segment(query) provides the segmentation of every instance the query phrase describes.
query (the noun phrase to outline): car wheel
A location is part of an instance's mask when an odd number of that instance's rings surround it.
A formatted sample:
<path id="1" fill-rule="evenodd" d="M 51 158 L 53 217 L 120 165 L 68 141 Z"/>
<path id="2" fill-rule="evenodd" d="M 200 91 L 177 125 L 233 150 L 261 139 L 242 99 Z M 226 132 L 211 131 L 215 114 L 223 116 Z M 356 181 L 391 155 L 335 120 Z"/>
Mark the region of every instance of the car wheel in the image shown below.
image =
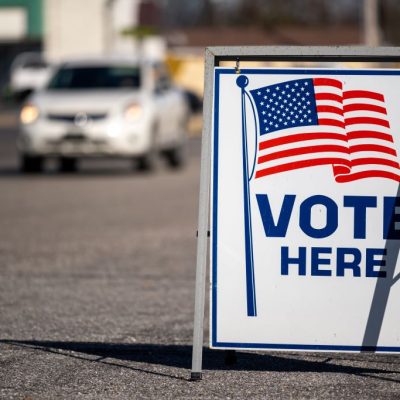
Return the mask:
<path id="1" fill-rule="evenodd" d="M 76 172 L 77 170 L 77 159 L 73 157 L 61 157 L 59 160 L 59 168 L 60 172 Z"/>
<path id="2" fill-rule="evenodd" d="M 134 163 L 135 168 L 139 171 L 148 172 L 155 170 L 156 162 L 156 152 L 154 149 L 143 155 L 135 158 Z"/>
<path id="3" fill-rule="evenodd" d="M 169 167 L 176 169 L 181 168 L 185 165 L 186 160 L 184 148 L 183 146 L 179 146 L 174 148 L 166 150 L 163 153 L 164 157 L 165 157 Z"/>
<path id="4" fill-rule="evenodd" d="M 151 138 L 151 142 L 149 150 L 144 154 L 134 158 L 134 164 L 135 168 L 139 171 L 148 172 L 154 171 L 156 169 L 158 152 L 157 145 L 157 130 L 155 127 Z"/>
<path id="5" fill-rule="evenodd" d="M 42 171 L 43 169 L 44 158 L 40 156 L 22 155 L 20 161 L 20 168 L 22 172 L 31 173 L 38 173 Z"/>

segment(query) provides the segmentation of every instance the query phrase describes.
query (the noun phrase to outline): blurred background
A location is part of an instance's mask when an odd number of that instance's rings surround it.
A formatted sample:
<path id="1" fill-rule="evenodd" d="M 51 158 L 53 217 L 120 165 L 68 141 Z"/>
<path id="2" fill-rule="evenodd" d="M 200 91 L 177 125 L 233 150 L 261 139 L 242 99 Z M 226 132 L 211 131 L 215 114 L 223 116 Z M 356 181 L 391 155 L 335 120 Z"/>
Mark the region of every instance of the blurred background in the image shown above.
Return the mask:
<path id="1" fill-rule="evenodd" d="M 93 56 L 109 54 L 135 54 L 140 46 L 147 53 L 167 60 L 174 81 L 201 96 L 203 83 L 203 51 L 206 46 L 222 45 L 397 45 L 400 41 L 398 22 L 400 15 L 400 3 L 395 0 L 286 0 L 194 0 L 190 1 L 172 0 L 87 0 L 83 2 L 76 0 L 0 0 L 0 91 L 7 100 L 19 84 L 10 82 L 12 71 L 11 66 L 17 55 L 23 52 L 35 52 L 41 55 L 42 61 L 37 57 L 21 58 L 19 65 L 24 64 L 26 69 L 37 70 L 31 76 L 31 86 L 39 85 L 43 78 L 38 77 L 40 68 L 45 69 L 45 62 L 54 62 L 77 56 Z"/>
<path id="2" fill-rule="evenodd" d="M 203 92 L 203 53 L 205 47 L 217 45 L 357 45 L 377 46 L 382 45 L 397 45 L 400 41 L 400 30 L 397 25 L 400 14 L 400 3 L 395 0 L 289 0 L 196 0 L 189 1 L 173 0 L 87 0 L 83 2 L 76 0 L 0 0 L 0 122 L 16 123 L 16 114 L 10 107 L 23 100 L 31 91 L 44 85 L 51 73 L 50 65 L 75 57 L 120 55 L 131 56 L 140 53 L 152 58 L 166 61 L 173 81 L 185 89 L 192 111 L 201 112 L 201 100 Z M 189 127 L 190 133 L 198 133 L 201 129 L 201 119 L 198 115 L 191 118 Z"/>

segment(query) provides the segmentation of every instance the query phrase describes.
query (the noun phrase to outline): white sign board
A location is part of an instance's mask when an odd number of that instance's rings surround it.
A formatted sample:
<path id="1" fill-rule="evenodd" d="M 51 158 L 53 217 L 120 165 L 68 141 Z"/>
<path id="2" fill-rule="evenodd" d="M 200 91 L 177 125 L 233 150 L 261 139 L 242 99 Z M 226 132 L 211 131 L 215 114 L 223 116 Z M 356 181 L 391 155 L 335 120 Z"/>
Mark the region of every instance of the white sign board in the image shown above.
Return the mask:
<path id="1" fill-rule="evenodd" d="M 398 261 L 400 230 L 399 166 L 400 142 L 400 70 L 245 69 L 236 74 L 233 68 L 215 68 L 214 84 L 211 209 L 211 348 L 339 351 L 371 350 L 385 352 L 400 352 L 400 283 L 396 283 L 400 272 Z"/>

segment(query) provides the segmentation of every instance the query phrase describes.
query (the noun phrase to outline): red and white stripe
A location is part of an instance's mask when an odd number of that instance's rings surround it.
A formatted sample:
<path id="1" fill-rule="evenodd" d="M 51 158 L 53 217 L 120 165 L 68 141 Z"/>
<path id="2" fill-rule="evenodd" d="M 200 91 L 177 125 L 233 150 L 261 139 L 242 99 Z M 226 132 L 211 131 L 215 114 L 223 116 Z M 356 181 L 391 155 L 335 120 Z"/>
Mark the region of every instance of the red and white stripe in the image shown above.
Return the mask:
<path id="1" fill-rule="evenodd" d="M 342 100 L 342 83 L 337 80 L 326 78 L 317 78 L 313 80 L 319 125 L 290 128 L 274 132 L 268 133 L 259 144 L 258 148 L 257 167 L 255 175 L 256 178 L 306 167 L 338 164 L 350 169 L 349 151 L 346 133 L 344 129 L 344 120 Z"/>
<path id="2" fill-rule="evenodd" d="M 343 103 L 344 117 L 349 146 L 352 168 L 349 174 L 341 175 L 336 177 L 337 181 L 345 182 L 372 177 L 381 177 L 400 181 L 400 171 L 397 152 L 394 143 L 390 128 L 390 124 L 387 115 L 384 96 L 382 94 L 370 91 L 356 90 L 352 90 L 343 92 Z"/>
<path id="3" fill-rule="evenodd" d="M 364 178 L 379 177 L 400 181 L 400 167 L 398 161 L 398 157 L 391 132 L 383 95 L 372 91 L 356 90 L 343 91 L 343 86 L 341 81 L 329 78 L 313 78 L 318 118 L 318 125 L 290 128 L 270 133 L 259 143 L 257 161 L 256 178 L 306 167 L 325 165 L 332 165 L 335 178 L 337 182 L 348 182 Z"/>

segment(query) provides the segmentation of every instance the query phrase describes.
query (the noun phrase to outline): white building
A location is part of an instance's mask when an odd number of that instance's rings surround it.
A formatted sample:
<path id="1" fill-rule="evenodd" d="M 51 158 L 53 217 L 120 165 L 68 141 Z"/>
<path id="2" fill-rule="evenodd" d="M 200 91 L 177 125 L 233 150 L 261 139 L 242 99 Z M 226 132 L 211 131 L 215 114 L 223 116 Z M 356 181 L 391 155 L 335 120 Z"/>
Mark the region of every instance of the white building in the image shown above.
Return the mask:
<path id="1" fill-rule="evenodd" d="M 44 42 L 44 49 L 47 57 L 54 61 L 77 56 L 95 56 L 109 54 L 120 54 L 127 55 L 134 54 L 137 50 L 139 44 L 130 36 L 121 35 L 124 29 L 135 27 L 139 24 L 139 7 L 144 0 L 45 0 L 44 15 L 44 25 L 45 29 Z M 160 37 L 146 39 L 143 47 L 155 57 L 163 57 L 165 52 L 165 44 Z"/>

